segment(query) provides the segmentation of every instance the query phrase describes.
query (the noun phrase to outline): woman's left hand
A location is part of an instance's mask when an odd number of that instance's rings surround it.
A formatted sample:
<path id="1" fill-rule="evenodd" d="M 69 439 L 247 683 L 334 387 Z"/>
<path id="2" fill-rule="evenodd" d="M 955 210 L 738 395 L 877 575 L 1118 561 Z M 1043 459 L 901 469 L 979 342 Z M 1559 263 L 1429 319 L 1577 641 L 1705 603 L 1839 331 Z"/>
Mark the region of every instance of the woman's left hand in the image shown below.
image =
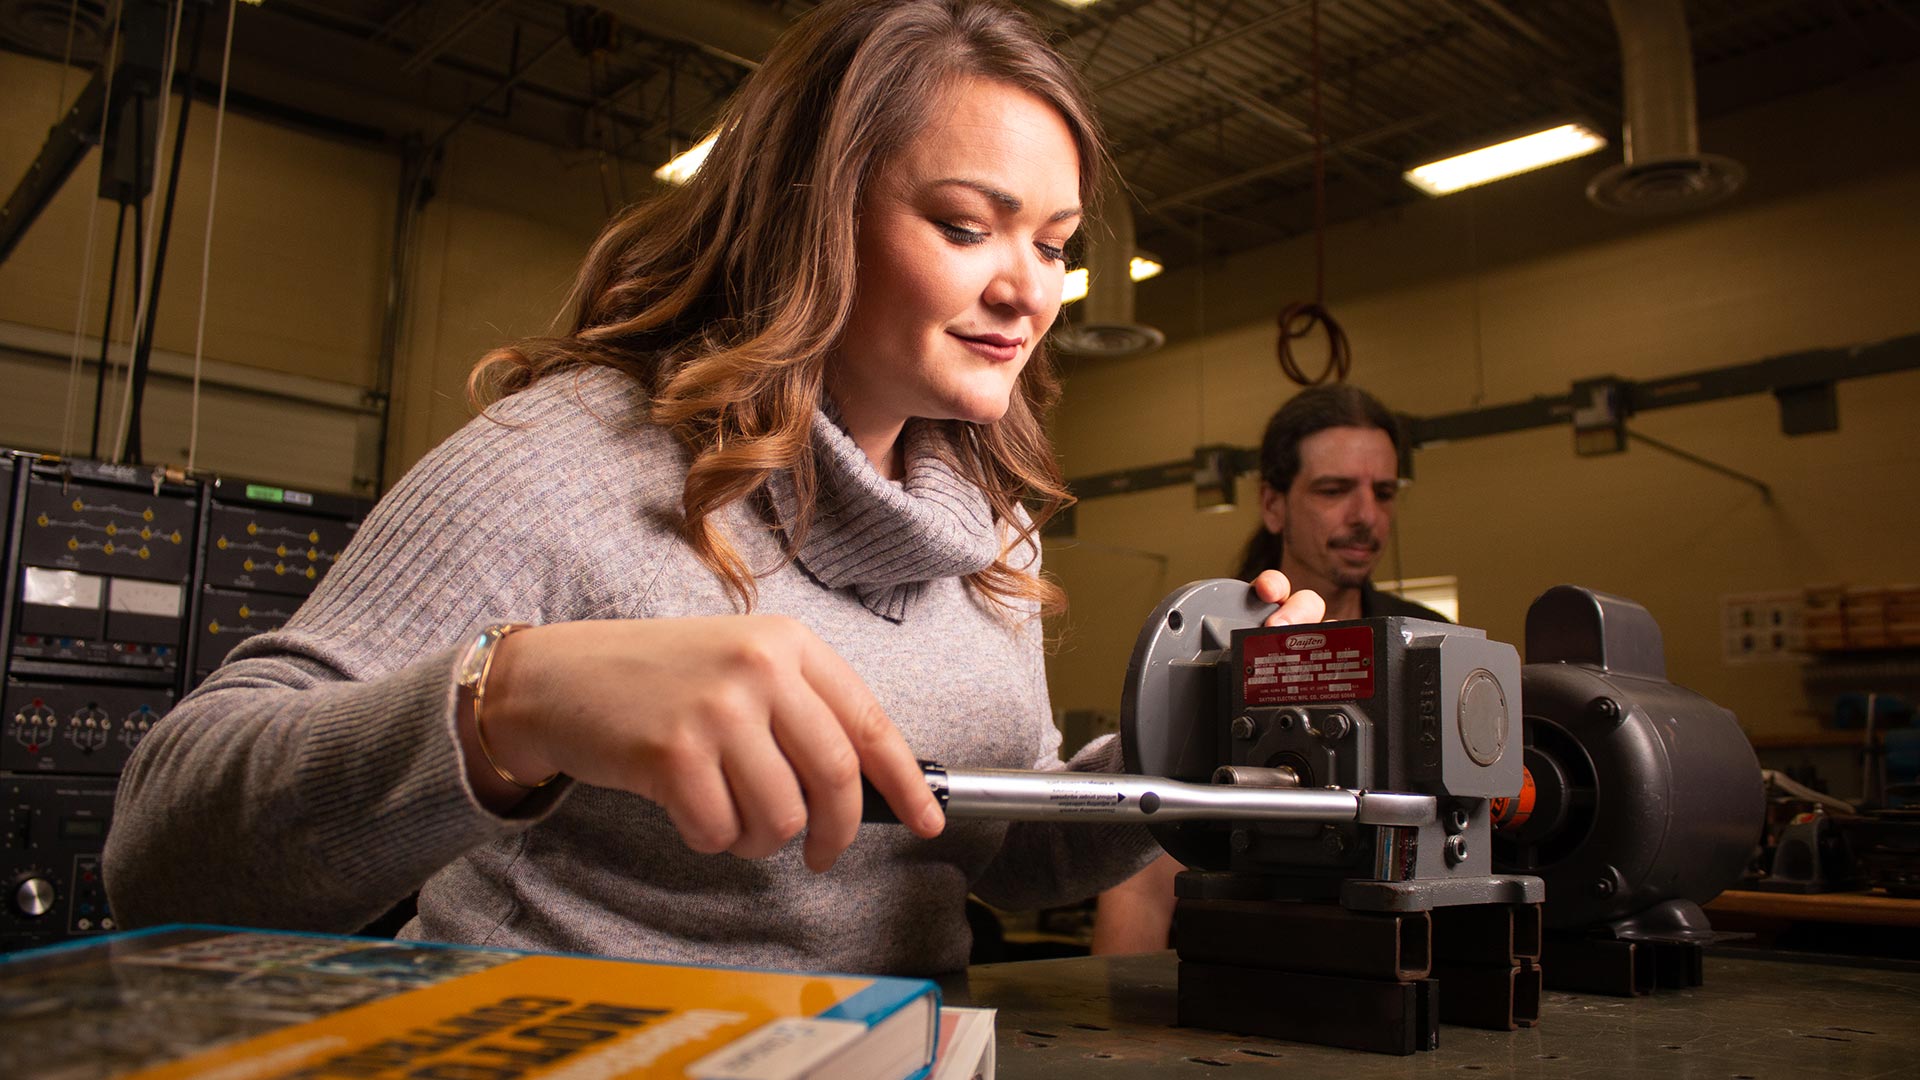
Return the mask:
<path id="1" fill-rule="evenodd" d="M 1295 592 L 1286 576 L 1276 569 L 1261 571 L 1251 583 L 1256 594 L 1265 602 L 1279 604 L 1280 608 L 1266 619 L 1264 625 L 1269 626 L 1294 625 L 1319 622 L 1326 617 L 1326 601 L 1314 591 L 1306 590 Z"/>

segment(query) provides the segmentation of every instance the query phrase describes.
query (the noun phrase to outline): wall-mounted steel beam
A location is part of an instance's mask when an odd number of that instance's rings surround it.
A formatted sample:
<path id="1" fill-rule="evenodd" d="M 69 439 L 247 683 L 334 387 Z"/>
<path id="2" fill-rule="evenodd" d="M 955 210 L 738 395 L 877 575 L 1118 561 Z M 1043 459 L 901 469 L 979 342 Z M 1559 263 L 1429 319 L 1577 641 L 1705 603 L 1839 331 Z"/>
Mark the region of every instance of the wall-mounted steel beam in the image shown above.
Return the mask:
<path id="1" fill-rule="evenodd" d="M 1770 392 L 1782 401 L 1783 427 L 1790 435 L 1832 428 L 1800 425 L 1788 411 L 1803 392 L 1843 380 L 1920 369 L 1920 332 L 1867 345 L 1798 351 L 1748 363 L 1640 381 L 1605 380 L 1619 387 L 1623 418 L 1658 409 Z M 1585 394 L 1570 393 L 1423 418 L 1406 417 L 1412 447 L 1572 423 L 1576 409 L 1589 403 Z M 1194 483 L 1197 457 L 1069 479 L 1068 488 L 1081 500 Z M 1772 491 L 1758 480 L 1633 432 L 1631 437 L 1757 486 L 1770 501 Z M 1227 448 L 1241 475 L 1259 470 L 1257 447 Z M 1579 380 L 1584 386 L 1596 380 Z"/>
<path id="2" fill-rule="evenodd" d="M 45 143 L 0 211 L 0 261 L 4 261 L 32 223 L 52 200 L 90 150 L 97 144 L 106 97 L 105 73 L 96 73 L 58 124 L 51 129 Z"/>

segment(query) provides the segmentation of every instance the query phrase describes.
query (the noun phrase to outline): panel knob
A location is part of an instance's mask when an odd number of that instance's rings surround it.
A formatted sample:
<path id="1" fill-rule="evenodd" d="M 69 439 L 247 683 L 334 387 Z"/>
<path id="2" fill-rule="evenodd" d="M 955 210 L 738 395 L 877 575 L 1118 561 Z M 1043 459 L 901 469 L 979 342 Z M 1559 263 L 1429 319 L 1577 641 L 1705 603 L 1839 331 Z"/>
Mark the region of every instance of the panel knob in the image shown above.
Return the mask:
<path id="1" fill-rule="evenodd" d="M 38 917 L 46 914 L 53 908 L 55 901 L 55 890 L 51 882 L 42 877 L 34 876 L 21 881 L 16 888 L 13 898 L 14 905 L 20 914 L 29 917 Z"/>

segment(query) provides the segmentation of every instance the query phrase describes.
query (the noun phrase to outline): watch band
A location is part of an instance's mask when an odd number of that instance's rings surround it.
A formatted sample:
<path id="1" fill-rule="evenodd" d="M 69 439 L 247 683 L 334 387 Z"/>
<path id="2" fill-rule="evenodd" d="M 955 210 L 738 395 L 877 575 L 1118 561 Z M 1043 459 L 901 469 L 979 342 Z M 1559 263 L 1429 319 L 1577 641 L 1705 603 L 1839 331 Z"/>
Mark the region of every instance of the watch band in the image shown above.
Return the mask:
<path id="1" fill-rule="evenodd" d="M 514 786 L 527 790 L 533 790 L 549 785 L 561 774 L 557 771 L 535 782 L 524 781 L 501 765 L 492 752 L 486 737 L 483 716 L 483 707 L 487 681 L 498 644 L 511 633 L 527 628 L 532 624 L 504 622 L 486 626 L 468 647 L 460 662 L 456 684 L 471 695 L 475 737 L 484 758 L 497 775 Z"/>

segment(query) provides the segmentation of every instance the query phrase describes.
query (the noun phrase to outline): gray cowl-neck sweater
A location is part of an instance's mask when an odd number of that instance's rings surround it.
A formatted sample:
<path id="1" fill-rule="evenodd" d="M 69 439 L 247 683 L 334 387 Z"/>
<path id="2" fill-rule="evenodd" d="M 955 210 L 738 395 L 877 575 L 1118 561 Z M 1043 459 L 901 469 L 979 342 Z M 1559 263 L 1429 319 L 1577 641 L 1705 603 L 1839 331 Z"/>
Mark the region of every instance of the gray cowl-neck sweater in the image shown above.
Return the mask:
<path id="1" fill-rule="evenodd" d="M 182 920 L 350 932 L 418 889 L 419 916 L 401 936 L 487 945 L 778 968 L 928 974 L 964 967 L 970 942 L 962 907 L 968 890 L 1006 909 L 1045 906 L 1086 897 L 1140 868 L 1157 851 L 1143 829 L 956 821 L 930 842 L 895 826 L 867 825 L 833 869 L 817 876 L 804 868 L 799 840 L 761 861 L 689 852 L 657 805 L 629 793 L 563 781 L 540 791 L 507 818 L 484 810 L 469 787 L 455 739 L 453 674 L 460 649 L 483 624 L 730 614 L 736 606 L 675 531 L 688 454 L 669 433 L 644 421 L 645 399 L 633 379 L 603 368 L 556 374 L 498 404 L 429 454 L 377 507 L 333 570 L 286 628 L 251 639 L 147 736 L 124 772 L 104 875 L 115 911 L 129 927 Z M 782 540 L 795 508 L 792 484 L 778 475 L 767 496 L 729 507 L 723 525 L 759 577 L 755 611 L 800 619 L 859 672 L 918 756 L 956 766 L 1062 768 L 1046 695 L 1039 624 L 977 597 L 960 577 L 990 564 L 1006 540 L 980 493 L 946 466 L 943 425 L 909 425 L 904 482 L 883 480 L 843 432 L 822 414 L 813 428 L 821 502 L 797 560 L 783 559 Z M 1117 770 L 1118 745 L 1103 739 L 1076 756 L 1072 769 Z M 633 701 L 634 722 L 645 722 L 647 701 Z"/>

